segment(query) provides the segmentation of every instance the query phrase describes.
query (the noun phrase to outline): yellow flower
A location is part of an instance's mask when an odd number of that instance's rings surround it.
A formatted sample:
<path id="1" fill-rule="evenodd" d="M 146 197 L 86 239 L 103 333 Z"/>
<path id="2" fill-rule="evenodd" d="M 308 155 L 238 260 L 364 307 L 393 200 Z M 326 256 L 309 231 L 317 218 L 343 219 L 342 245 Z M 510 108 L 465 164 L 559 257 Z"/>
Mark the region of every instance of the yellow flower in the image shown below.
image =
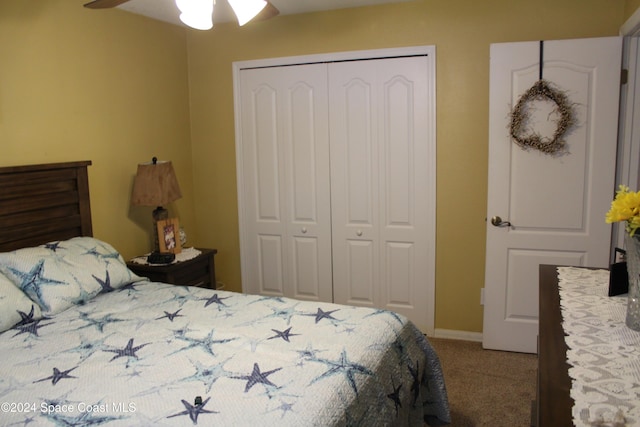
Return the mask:
<path id="1" fill-rule="evenodd" d="M 608 223 L 627 221 L 626 230 L 633 236 L 638 228 L 640 228 L 640 192 L 631 192 L 627 186 L 620 185 L 615 198 L 612 202 L 611 209 L 607 212 L 605 220 Z"/>

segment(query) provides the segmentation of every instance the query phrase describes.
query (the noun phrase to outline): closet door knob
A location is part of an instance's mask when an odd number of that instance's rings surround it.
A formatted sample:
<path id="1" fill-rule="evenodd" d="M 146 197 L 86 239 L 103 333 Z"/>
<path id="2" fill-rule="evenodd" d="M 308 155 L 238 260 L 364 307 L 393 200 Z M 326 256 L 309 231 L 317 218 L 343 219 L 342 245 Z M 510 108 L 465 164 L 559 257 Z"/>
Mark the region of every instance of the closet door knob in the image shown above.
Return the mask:
<path id="1" fill-rule="evenodd" d="M 303 234 L 306 234 L 307 232 L 307 228 L 305 227 L 304 226 L 301 230 Z"/>
<path id="2" fill-rule="evenodd" d="M 360 237 L 361 236 L 363 235 L 363 232 L 360 230 L 359 229 L 356 233 L 356 235 Z"/>

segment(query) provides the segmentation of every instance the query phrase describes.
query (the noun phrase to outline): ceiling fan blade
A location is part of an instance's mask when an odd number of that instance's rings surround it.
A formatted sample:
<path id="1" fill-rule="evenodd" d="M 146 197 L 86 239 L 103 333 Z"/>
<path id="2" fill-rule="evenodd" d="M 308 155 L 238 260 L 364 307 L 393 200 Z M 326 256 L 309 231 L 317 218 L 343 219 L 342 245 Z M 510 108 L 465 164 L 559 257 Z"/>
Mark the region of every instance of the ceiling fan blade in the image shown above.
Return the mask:
<path id="1" fill-rule="evenodd" d="M 84 3 L 84 7 L 94 9 L 113 8 L 130 0 L 94 0 L 90 2 L 85 4 Z"/>
<path id="2" fill-rule="evenodd" d="M 279 11 L 271 2 L 267 2 L 267 4 L 259 14 L 257 15 L 251 20 L 252 22 L 257 21 L 266 20 L 274 17 L 278 15 L 279 15 Z"/>

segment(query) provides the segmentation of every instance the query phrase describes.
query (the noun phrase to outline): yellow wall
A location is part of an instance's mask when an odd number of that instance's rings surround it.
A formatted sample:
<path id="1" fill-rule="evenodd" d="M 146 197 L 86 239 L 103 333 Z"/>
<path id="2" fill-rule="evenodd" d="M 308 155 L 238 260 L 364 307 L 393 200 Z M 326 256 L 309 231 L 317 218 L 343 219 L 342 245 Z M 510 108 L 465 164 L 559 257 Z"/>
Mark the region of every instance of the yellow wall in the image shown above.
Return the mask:
<path id="1" fill-rule="evenodd" d="M 186 36 L 182 28 L 119 11 L 86 9 L 81 6 L 87 0 L 1 0 L 0 5 L 0 166 L 80 160 L 90 160 L 94 163 L 89 169 L 94 235 L 110 242 L 127 258 L 150 250 L 151 208 L 129 208 L 129 197 L 137 163 L 148 161 L 154 156 L 172 161 L 184 194 L 183 199 L 168 207 L 179 215 L 187 230 L 194 224 L 192 175 L 189 117 Z"/>
<path id="2" fill-rule="evenodd" d="M 436 270 L 436 328 L 477 332 L 482 331 L 482 308 L 479 302 L 484 280 L 486 198 L 487 194 L 489 44 L 498 42 L 591 37 L 616 35 L 625 18 L 625 2 L 606 0 L 458 0 L 416 0 L 405 3 L 292 16 L 283 16 L 239 28 L 232 24 L 221 25 L 208 32 L 190 31 L 188 35 L 192 118 L 192 138 L 196 216 L 199 227 L 199 242 L 218 248 L 217 266 L 220 279 L 231 289 L 240 290 L 241 283 L 238 233 L 232 75 L 232 61 L 331 52 L 419 45 L 435 45 L 437 50 L 437 227 Z"/>
<path id="3" fill-rule="evenodd" d="M 438 147 L 436 297 L 436 328 L 470 331 L 482 331 L 482 309 L 478 300 L 484 277 L 488 112 L 488 45 L 495 42 L 617 35 L 619 27 L 638 6 L 640 0 L 456 0 L 417 0 L 406 3 L 284 17 L 239 28 L 234 24 L 220 25 L 208 32 L 191 31 L 117 10 L 86 10 L 82 6 L 87 0 L 0 0 L 0 166 L 89 159 L 95 236 L 113 243 L 127 258 L 149 249 L 150 208 L 129 208 L 130 189 L 137 163 L 155 156 L 173 161 L 185 197 L 169 207 L 186 227 L 190 243 L 219 249 L 216 263 L 218 276 L 230 289 L 241 290 L 238 235 L 232 78 L 232 61 L 306 54 L 419 45 L 437 46 L 437 127 Z"/>
<path id="4" fill-rule="evenodd" d="M 625 18 L 629 18 L 639 7 L 640 9 L 640 0 L 625 0 Z"/>

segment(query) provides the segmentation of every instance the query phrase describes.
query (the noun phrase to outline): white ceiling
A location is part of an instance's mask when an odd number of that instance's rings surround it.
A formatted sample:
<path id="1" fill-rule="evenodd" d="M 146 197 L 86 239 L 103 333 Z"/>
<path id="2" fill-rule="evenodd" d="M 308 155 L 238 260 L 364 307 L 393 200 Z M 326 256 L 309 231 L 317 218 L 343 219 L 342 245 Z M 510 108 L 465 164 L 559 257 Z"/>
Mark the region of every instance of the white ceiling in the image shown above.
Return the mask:
<path id="1" fill-rule="evenodd" d="M 413 0 L 270 0 L 273 5 L 280 11 L 280 15 L 285 15 L 337 9 L 359 7 L 363 6 L 411 1 Z M 175 0 L 129 0 L 129 1 L 117 7 L 123 10 L 178 25 L 184 26 L 179 19 L 179 12 L 175 4 Z M 236 18 L 226 0 L 216 0 L 216 4 L 214 10 L 214 23 L 234 22 Z"/>

